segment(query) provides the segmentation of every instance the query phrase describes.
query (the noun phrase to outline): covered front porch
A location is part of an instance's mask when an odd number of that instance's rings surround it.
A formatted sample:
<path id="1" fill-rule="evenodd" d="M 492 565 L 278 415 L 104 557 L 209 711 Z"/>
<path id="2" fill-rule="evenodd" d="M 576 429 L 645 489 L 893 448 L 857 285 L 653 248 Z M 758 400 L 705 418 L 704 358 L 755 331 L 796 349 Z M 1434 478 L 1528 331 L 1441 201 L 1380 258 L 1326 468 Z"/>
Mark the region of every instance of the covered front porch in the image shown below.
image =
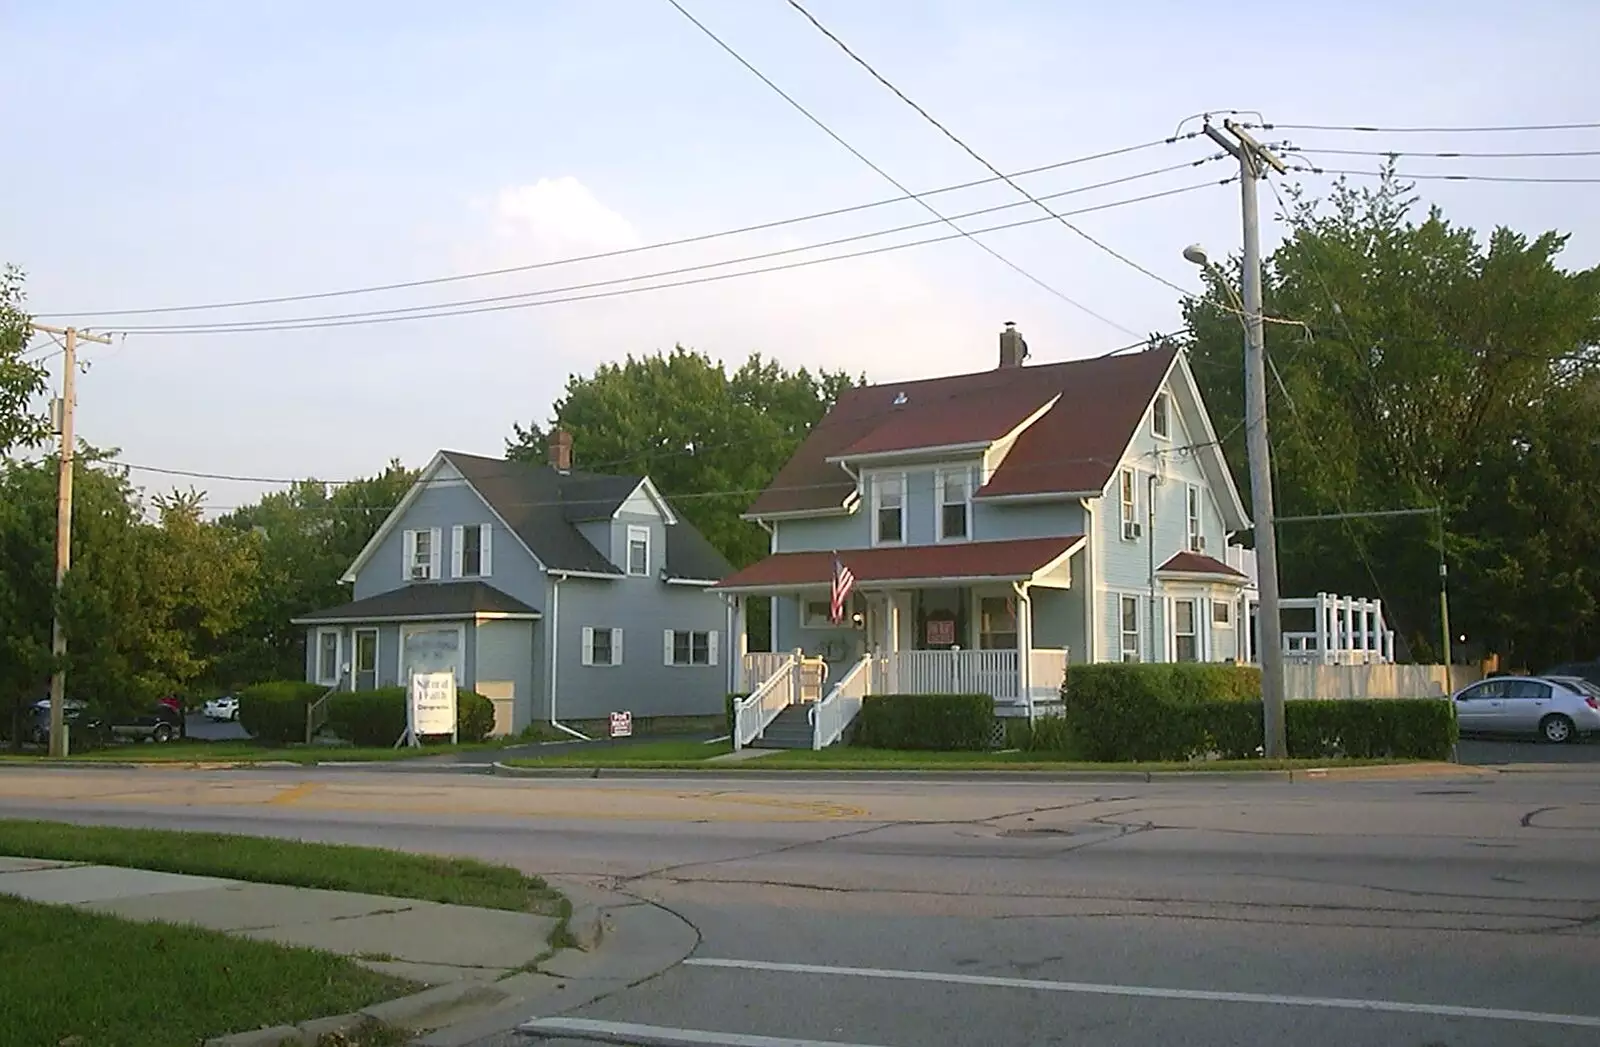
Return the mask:
<path id="1" fill-rule="evenodd" d="M 854 714 L 846 708 L 868 694 L 987 694 L 1000 716 L 1031 716 L 1057 702 L 1071 650 L 1086 637 L 1084 594 L 1073 589 L 1072 560 L 1084 547 L 1080 536 L 842 552 L 837 559 L 856 578 L 841 622 L 831 617 L 832 553 L 778 554 L 720 584 L 730 598 L 730 634 L 740 646 L 729 685 L 732 692 L 760 696 L 735 742 L 749 745 L 787 705 L 814 702 L 815 747 L 831 744 Z M 771 652 L 747 652 L 743 642 L 748 600 L 772 598 Z"/>

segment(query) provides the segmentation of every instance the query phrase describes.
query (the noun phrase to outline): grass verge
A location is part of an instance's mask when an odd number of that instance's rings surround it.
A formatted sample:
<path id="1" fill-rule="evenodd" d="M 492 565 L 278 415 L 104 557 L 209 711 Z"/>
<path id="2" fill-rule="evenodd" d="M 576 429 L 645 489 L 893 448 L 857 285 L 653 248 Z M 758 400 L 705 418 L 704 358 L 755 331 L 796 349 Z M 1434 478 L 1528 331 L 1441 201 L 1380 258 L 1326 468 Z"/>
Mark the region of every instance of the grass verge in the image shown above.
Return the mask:
<path id="1" fill-rule="evenodd" d="M 376 762 L 406 760 L 454 753 L 493 752 L 512 744 L 524 744 L 521 740 L 429 745 L 415 748 L 361 747 L 321 744 L 272 747 L 248 741 L 209 742 L 191 739 L 159 744 L 127 743 L 75 754 L 70 759 L 87 762 L 142 763 L 289 762 L 303 764 L 334 761 Z M 42 753 L 12 754 L 0 755 L 0 762 L 43 763 L 51 759 Z"/>
<path id="2" fill-rule="evenodd" d="M 558 916 L 565 912 L 566 900 L 541 879 L 504 866 L 469 859 L 436 857 L 373 848 L 210 833 L 75 825 L 56 822 L 0 819 L 0 854 L 118 866 L 361 893 Z"/>
<path id="3" fill-rule="evenodd" d="M 92 1047 L 168 1047 L 248 1029 L 299 1022 L 329 1014 L 344 1013 L 416 990 L 412 984 L 376 973 L 332 954 L 227 936 L 219 932 L 167 924 L 137 923 L 69 907 L 41 904 L 0 896 L 0 1005 L 6 1043 Z"/>

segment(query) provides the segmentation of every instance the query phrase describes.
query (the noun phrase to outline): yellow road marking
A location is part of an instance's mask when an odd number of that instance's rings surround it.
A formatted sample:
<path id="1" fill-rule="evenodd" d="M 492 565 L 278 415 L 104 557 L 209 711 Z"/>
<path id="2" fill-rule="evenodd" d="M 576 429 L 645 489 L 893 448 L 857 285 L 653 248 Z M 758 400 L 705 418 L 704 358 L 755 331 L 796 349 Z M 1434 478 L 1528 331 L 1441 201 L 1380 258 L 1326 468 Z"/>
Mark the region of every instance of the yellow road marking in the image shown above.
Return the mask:
<path id="1" fill-rule="evenodd" d="M 322 788 L 322 783 L 312 782 L 304 782 L 282 791 L 265 802 L 272 805 L 292 805 L 296 803 L 302 798 Z"/>

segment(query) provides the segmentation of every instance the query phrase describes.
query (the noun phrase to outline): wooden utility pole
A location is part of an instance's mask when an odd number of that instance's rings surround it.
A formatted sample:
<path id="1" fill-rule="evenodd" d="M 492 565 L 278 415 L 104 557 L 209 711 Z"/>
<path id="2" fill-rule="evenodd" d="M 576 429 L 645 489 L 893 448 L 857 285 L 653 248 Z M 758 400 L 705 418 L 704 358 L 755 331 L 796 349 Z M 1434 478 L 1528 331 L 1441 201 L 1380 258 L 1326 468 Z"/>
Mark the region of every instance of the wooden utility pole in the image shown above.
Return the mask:
<path id="1" fill-rule="evenodd" d="M 74 421 L 75 381 L 77 369 L 76 346 L 78 338 L 103 344 L 111 343 L 110 336 L 80 332 L 72 327 L 60 328 L 34 323 L 32 329 L 40 333 L 64 336 L 64 354 L 62 394 L 54 413 L 59 435 L 59 459 L 56 548 L 56 605 L 52 627 L 52 650 L 54 661 L 50 690 L 50 725 L 49 752 L 54 758 L 67 756 L 67 742 L 64 718 L 66 641 L 60 607 L 61 592 L 71 561 L 71 537 L 75 451 Z"/>

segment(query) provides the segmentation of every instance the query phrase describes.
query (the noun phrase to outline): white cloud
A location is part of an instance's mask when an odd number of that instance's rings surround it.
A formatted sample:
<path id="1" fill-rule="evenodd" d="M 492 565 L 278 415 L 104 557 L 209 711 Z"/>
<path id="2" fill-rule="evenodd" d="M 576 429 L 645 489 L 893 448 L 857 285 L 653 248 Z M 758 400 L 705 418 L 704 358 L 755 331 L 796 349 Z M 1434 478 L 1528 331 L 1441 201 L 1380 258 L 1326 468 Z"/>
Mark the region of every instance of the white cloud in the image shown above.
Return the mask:
<path id="1" fill-rule="evenodd" d="M 569 175 L 556 178 L 545 178 L 531 184 L 505 188 L 498 193 L 494 204 L 495 237 L 503 243 L 513 245 L 540 256 L 555 257 L 632 247 L 641 243 L 638 232 L 622 215 L 604 205 L 575 177 Z"/>

